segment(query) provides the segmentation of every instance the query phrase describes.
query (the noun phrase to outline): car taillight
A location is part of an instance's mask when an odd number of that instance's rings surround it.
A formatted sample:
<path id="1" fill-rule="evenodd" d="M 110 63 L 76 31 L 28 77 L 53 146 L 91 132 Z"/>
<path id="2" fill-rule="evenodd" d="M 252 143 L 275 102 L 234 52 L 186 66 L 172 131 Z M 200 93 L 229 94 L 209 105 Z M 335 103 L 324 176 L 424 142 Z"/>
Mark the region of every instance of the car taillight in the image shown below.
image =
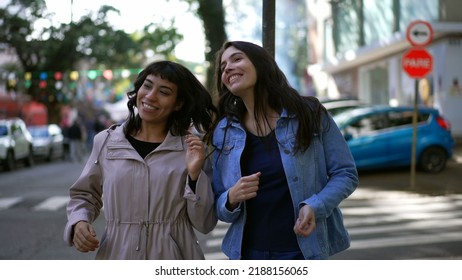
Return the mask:
<path id="1" fill-rule="evenodd" d="M 451 125 L 450 125 L 449 121 L 445 120 L 443 117 L 439 116 L 437 116 L 436 119 L 437 123 L 443 128 L 444 128 L 444 129 L 449 131 L 451 129 Z"/>

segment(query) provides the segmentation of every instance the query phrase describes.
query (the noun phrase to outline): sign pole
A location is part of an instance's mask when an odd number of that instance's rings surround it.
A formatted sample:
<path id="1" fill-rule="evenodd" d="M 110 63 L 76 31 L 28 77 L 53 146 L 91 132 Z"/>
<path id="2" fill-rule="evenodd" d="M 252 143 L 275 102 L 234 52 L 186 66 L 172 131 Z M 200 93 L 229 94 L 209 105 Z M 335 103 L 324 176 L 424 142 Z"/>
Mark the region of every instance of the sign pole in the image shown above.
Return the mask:
<path id="1" fill-rule="evenodd" d="M 413 128 L 412 149 L 411 165 L 411 169 L 410 184 L 411 190 L 415 190 L 416 165 L 416 152 L 417 134 L 418 112 L 418 79 L 415 79 L 415 85 L 414 102 L 413 106 L 414 106 L 412 122 Z"/>
<path id="2" fill-rule="evenodd" d="M 409 24 L 406 31 L 406 38 L 413 47 L 412 49 L 403 55 L 402 62 L 404 71 L 408 73 L 413 78 L 415 78 L 414 106 L 412 122 L 413 126 L 412 147 L 410 185 L 411 189 L 415 189 L 416 163 L 416 152 L 418 117 L 418 103 L 419 79 L 425 78 L 425 76 L 433 69 L 433 57 L 423 48 L 431 43 L 433 36 L 433 31 L 432 26 L 427 21 L 417 20 Z"/>

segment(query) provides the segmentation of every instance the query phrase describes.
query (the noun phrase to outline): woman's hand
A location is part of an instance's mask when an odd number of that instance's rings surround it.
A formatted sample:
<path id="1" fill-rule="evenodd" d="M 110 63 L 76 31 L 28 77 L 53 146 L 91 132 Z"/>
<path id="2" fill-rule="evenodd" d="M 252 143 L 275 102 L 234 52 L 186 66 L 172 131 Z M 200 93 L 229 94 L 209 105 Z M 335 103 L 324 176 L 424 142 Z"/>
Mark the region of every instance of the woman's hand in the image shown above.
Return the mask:
<path id="1" fill-rule="evenodd" d="M 259 187 L 259 178 L 262 172 L 258 172 L 248 176 L 241 177 L 233 187 L 229 190 L 228 195 L 228 200 L 227 207 L 231 210 L 235 209 L 239 203 L 255 197 L 257 196 L 257 192 Z"/>
<path id="2" fill-rule="evenodd" d="M 304 237 L 306 237 L 312 233 L 316 227 L 315 216 L 314 210 L 308 205 L 306 203 L 299 211 L 299 215 L 294 227 L 294 231 L 296 235 Z"/>
<path id="3" fill-rule="evenodd" d="M 197 180 L 200 174 L 202 165 L 203 165 L 205 158 L 205 145 L 203 141 L 197 136 L 193 134 L 189 134 L 185 136 L 185 141 L 188 147 L 186 154 L 186 166 L 188 170 L 189 175 L 192 180 Z"/>
<path id="4" fill-rule="evenodd" d="M 96 233 L 92 225 L 85 221 L 81 221 L 74 225 L 74 230 L 73 243 L 77 250 L 81 252 L 87 252 L 96 250 L 99 246 L 99 242 L 96 237 Z"/>

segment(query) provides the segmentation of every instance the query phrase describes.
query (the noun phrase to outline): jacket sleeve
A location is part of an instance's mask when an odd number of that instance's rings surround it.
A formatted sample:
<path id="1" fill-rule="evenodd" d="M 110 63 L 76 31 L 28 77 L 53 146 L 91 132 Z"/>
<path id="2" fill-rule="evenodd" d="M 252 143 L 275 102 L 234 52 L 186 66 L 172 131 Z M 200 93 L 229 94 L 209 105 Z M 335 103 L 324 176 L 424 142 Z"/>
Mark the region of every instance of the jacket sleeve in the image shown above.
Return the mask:
<path id="1" fill-rule="evenodd" d="M 329 114 L 325 119 L 329 124 L 329 128 L 324 130 L 320 137 L 323 152 L 318 159 L 320 168 L 324 169 L 327 176 L 327 182 L 320 192 L 303 201 L 302 204 L 308 204 L 315 210 L 316 218 L 325 218 L 329 216 L 335 208 L 337 208 L 342 201 L 352 194 L 357 187 L 359 182 L 358 175 L 354 159 L 344 138 L 331 116 Z"/>
<path id="2" fill-rule="evenodd" d="M 103 205 L 102 200 L 102 181 L 101 170 L 97 161 L 106 134 L 105 130 L 95 137 L 92 151 L 84 168 L 78 178 L 69 189 L 70 199 L 67 206 L 67 222 L 64 231 L 64 241 L 70 246 L 72 246 L 73 230 L 73 226 L 80 221 L 86 221 L 92 224 L 97 218 Z"/>
<path id="3" fill-rule="evenodd" d="M 201 233 L 206 234 L 214 229 L 218 220 L 216 216 L 214 204 L 214 196 L 211 184 L 211 168 L 210 168 L 209 159 L 205 164 L 203 169 L 200 174 L 196 183 L 196 188 L 195 193 L 189 186 L 188 177 L 185 187 L 184 197 L 187 201 L 187 212 L 190 220 L 194 227 Z"/>
<path id="4" fill-rule="evenodd" d="M 225 206 L 228 200 L 228 196 L 229 188 L 225 187 L 223 180 L 224 175 L 223 174 L 227 171 L 222 171 L 217 163 L 220 156 L 220 151 L 215 151 L 213 155 L 213 166 L 212 185 L 215 197 L 215 206 L 218 219 L 224 222 L 229 223 L 234 222 L 239 219 L 242 212 L 243 206 L 243 202 L 239 203 L 238 207 L 231 211 Z M 221 144 L 214 143 L 217 146 L 221 146 Z M 215 134 L 213 138 L 217 138 Z"/>

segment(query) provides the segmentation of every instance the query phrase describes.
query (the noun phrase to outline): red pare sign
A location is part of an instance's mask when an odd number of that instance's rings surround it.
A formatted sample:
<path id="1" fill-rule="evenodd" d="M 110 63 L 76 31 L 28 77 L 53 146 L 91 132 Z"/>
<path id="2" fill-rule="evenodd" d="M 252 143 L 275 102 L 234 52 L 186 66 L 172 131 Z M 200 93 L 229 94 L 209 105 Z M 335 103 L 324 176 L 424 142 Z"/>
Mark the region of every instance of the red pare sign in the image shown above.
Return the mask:
<path id="1" fill-rule="evenodd" d="M 433 59 L 430 53 L 426 49 L 420 48 L 413 48 L 405 53 L 402 58 L 402 66 L 404 71 L 412 78 L 423 78 L 427 76 L 432 70 L 433 66 Z"/>

